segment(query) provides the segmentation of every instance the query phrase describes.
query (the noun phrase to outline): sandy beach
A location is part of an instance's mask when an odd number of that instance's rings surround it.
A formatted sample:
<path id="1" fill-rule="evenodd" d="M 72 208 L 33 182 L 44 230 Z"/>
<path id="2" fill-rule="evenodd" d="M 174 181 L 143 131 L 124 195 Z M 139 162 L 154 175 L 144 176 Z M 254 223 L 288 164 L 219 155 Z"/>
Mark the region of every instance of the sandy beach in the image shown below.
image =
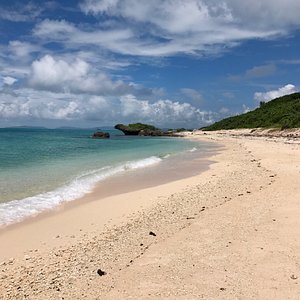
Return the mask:
<path id="1" fill-rule="evenodd" d="M 215 143 L 221 146 L 209 159 L 211 163 L 208 169 L 203 171 L 203 160 L 199 161 L 199 174 L 158 185 L 108 196 L 100 200 L 95 198 L 41 216 L 0 231 L 0 299 L 300 299 L 300 203 L 300 149 L 299 130 L 283 136 L 276 133 L 269 134 L 247 130 L 218 132 L 195 132 L 187 137 Z"/>

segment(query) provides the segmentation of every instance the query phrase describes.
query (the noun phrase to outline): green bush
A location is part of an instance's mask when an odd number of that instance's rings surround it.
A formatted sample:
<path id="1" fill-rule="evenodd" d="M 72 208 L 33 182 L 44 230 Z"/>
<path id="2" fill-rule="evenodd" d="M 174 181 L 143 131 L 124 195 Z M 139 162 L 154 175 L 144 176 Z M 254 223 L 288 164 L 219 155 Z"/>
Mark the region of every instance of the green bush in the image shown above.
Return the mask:
<path id="1" fill-rule="evenodd" d="M 201 129 L 206 130 L 237 129 L 244 128 L 256 128 L 260 127 L 265 128 L 279 128 L 283 129 L 292 128 L 300 128 L 300 93 L 295 93 L 290 95 L 289 95 L 278 98 L 266 103 L 260 103 L 260 107 L 254 110 L 244 114 L 232 117 L 227 118 Z"/>

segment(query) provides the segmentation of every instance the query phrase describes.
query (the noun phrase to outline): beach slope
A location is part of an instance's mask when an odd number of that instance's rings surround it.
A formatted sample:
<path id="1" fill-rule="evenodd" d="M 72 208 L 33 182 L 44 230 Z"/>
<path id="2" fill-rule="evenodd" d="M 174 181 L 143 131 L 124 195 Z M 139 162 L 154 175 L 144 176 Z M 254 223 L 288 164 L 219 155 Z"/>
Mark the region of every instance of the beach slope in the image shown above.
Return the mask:
<path id="1" fill-rule="evenodd" d="M 224 148 L 210 159 L 215 161 L 206 172 L 193 177 L 164 185 L 116 196 L 118 200 L 127 199 L 145 199 L 140 203 L 134 201 L 136 209 L 128 210 L 121 222 L 102 227 L 83 226 L 82 232 L 75 232 L 75 226 L 53 241 L 62 240 L 58 245 L 50 241 L 42 248 L 16 254 L 16 258 L 5 259 L 0 268 L 0 293 L 3 299 L 197 299 L 298 299 L 300 292 L 300 203 L 300 139 L 253 137 L 241 133 L 195 132 L 191 137 L 223 144 Z M 94 207 L 91 203 L 69 211 L 73 215 L 79 208 L 87 212 Z M 84 214 L 79 222 L 88 217 Z"/>

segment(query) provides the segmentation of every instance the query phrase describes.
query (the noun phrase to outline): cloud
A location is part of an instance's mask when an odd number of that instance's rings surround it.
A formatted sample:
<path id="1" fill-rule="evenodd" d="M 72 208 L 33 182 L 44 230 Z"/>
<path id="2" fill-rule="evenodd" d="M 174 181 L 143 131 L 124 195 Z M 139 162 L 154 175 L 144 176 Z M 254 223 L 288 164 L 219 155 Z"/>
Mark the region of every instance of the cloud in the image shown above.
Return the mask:
<path id="1" fill-rule="evenodd" d="M 193 89 L 189 88 L 183 88 L 179 91 L 181 91 L 181 93 L 191 99 L 195 105 L 197 104 L 199 105 L 203 100 L 203 98 L 201 94 L 197 91 Z"/>
<path id="2" fill-rule="evenodd" d="M 46 19 L 36 25 L 33 31 L 34 35 L 42 38 L 46 38 L 48 34 L 50 39 L 61 40 L 65 39 L 67 37 L 66 36 L 78 31 L 74 25 L 64 20 L 52 20 Z"/>
<path id="3" fill-rule="evenodd" d="M 254 99 L 257 101 L 262 101 L 267 102 L 276 98 L 286 95 L 294 93 L 298 91 L 300 91 L 292 84 L 288 84 L 276 90 L 272 90 L 264 93 L 262 92 L 256 92 L 254 95 Z"/>
<path id="4" fill-rule="evenodd" d="M 222 107 L 219 111 L 220 114 L 224 114 L 225 115 L 229 113 L 231 111 L 226 107 Z"/>
<path id="5" fill-rule="evenodd" d="M 120 28 L 105 29 L 97 28 L 97 26 L 91 29 L 81 29 L 76 27 L 73 23 L 62 20 L 59 21 L 47 19 L 37 24 L 33 31 L 34 35 L 46 43 L 53 41 L 60 42 L 67 45 L 72 48 L 77 49 L 86 46 L 88 50 L 92 46 L 100 47 L 118 53 L 130 54 L 138 45 L 135 44 L 134 32 L 130 29 L 119 26 Z M 130 51 L 129 47 L 134 47 Z"/>
<path id="6" fill-rule="evenodd" d="M 33 62 L 31 67 L 31 71 L 29 75 L 29 84 L 32 88 L 57 92 L 67 92 L 77 94 L 83 93 L 109 95 L 119 95 L 137 91 L 133 85 L 127 84 L 120 80 L 113 81 L 104 73 L 98 70 L 92 69 L 90 65 L 81 59 L 77 59 L 71 62 L 60 59 L 56 59 L 49 55 L 45 55 L 40 59 Z"/>
<path id="7" fill-rule="evenodd" d="M 254 2 L 245 3 L 238 0 L 226 0 L 222 1 L 216 0 L 192 0 L 188 1 L 180 0 L 155 0 L 151 1 L 127 0 L 85 0 L 80 6 L 83 12 L 94 15 L 105 14 L 111 16 L 119 16 L 136 21 L 146 21 L 170 32 L 198 31 L 199 29 L 195 27 L 196 24 L 204 26 L 203 30 L 208 29 L 217 24 L 237 24 L 252 28 L 268 28 L 297 25 L 300 23 L 297 11 L 300 7 L 299 1 L 295 0 L 286 0 L 284 4 L 279 0 L 257 0 Z M 204 22 L 211 21 L 208 23 Z"/>
<path id="8" fill-rule="evenodd" d="M 2 77 L 13 77 L 17 79 L 20 83 L 24 77 L 28 76 L 30 69 L 30 65 L 32 61 L 33 56 L 39 53 L 39 54 L 44 50 L 40 46 L 32 43 L 18 40 L 10 40 L 7 45 L 0 45 L 0 66 L 1 64 L 0 70 Z"/>
<path id="9" fill-rule="evenodd" d="M 96 122 L 96 124 L 112 124 L 122 122 L 130 122 L 139 121 L 152 123 L 161 126 L 182 126 L 186 125 L 198 127 L 213 122 L 215 116 L 212 112 L 201 111 L 188 103 L 183 103 L 166 99 L 152 101 L 140 99 L 131 94 L 119 97 L 108 97 L 88 95 L 84 94 L 78 95 L 67 93 L 55 93 L 47 91 L 37 91 L 30 89 L 20 89 L 13 92 L 5 91 L 0 92 L 0 120 L 28 120 L 32 121 L 39 120 L 52 120 L 75 121 L 84 124 L 84 122 Z"/>
<path id="10" fill-rule="evenodd" d="M 283 60 L 278 60 L 277 63 L 291 65 L 299 65 L 300 63 L 300 59 L 281 59 Z"/>
<path id="11" fill-rule="evenodd" d="M 130 29 L 135 35 L 124 39 L 121 47 L 112 47 L 107 45 L 108 49 L 124 54 L 151 56 L 167 56 L 180 53 L 201 55 L 207 53 L 213 54 L 224 51 L 224 46 L 232 47 L 247 39 L 266 39 L 283 35 L 300 25 L 300 20 L 297 13 L 300 9 L 300 2 L 296 0 L 288 0 L 284 3 L 278 0 L 257 0 L 252 3 L 246 3 L 236 0 L 226 0 L 222 1 L 212 0 L 155 0 L 151 1 L 127 0 L 85 0 L 80 6 L 83 12 L 98 17 L 106 16 L 114 19 L 114 26 Z"/>
<path id="12" fill-rule="evenodd" d="M 224 93 L 223 91 L 223 96 L 228 99 L 234 99 L 235 98 L 235 94 L 233 92 L 229 91 L 225 91 Z"/>
<path id="13" fill-rule="evenodd" d="M 267 64 L 265 65 L 255 66 L 247 70 L 246 70 L 244 74 L 234 75 L 229 75 L 228 78 L 229 80 L 234 81 L 239 81 L 245 79 L 250 79 L 266 77 L 271 75 L 275 73 L 277 69 L 276 64 Z"/>
<path id="14" fill-rule="evenodd" d="M 43 9 L 42 7 L 37 5 L 31 1 L 29 1 L 29 2 L 25 4 L 21 2 L 14 3 L 14 4 L 6 7 L 1 5 L 0 10 L 0 19 L 13 22 L 31 22 L 35 19 L 42 13 Z"/>
<path id="15" fill-rule="evenodd" d="M 17 40 L 12 40 L 14 41 L 10 41 L 8 46 L 8 50 L 18 58 L 26 58 L 33 52 L 37 52 L 41 50 L 37 45 L 34 45 L 28 42 L 24 42 Z"/>
<path id="16" fill-rule="evenodd" d="M 16 81 L 17 83 L 17 79 L 9 76 L 6 76 L 2 78 L 4 84 L 9 85 L 13 85 Z"/>
<path id="17" fill-rule="evenodd" d="M 247 113 L 248 112 L 252 110 L 247 106 L 248 105 L 243 104 L 242 107 L 243 113 Z"/>
<path id="18" fill-rule="evenodd" d="M 246 71 L 245 76 L 247 78 L 256 78 L 265 77 L 274 74 L 276 71 L 276 65 L 272 64 L 270 64 L 268 65 L 256 66 Z"/>
<path id="19" fill-rule="evenodd" d="M 121 112 L 122 116 L 128 118 L 128 120 L 137 120 L 137 121 L 141 118 L 147 122 L 164 125 L 185 124 L 192 124 L 196 125 L 205 124 L 212 122 L 212 114 L 208 112 L 201 111 L 188 103 L 181 103 L 177 101 L 165 100 L 159 100 L 153 103 L 146 100 L 140 100 L 135 97 L 131 95 L 127 95 L 120 98 L 121 108 Z"/>
<path id="20" fill-rule="evenodd" d="M 178 54 L 201 55 L 207 54 L 214 55 L 225 51 L 248 39 L 267 39 L 281 36 L 300 25 L 300 20 L 295 12 L 300 9 L 299 0 L 287 0 L 289 5 L 285 5 L 282 14 L 283 5 L 278 1 L 268 1 L 257 0 L 254 4 L 248 5 L 236 0 L 217 1 L 199 0 L 159 0 L 150 1 L 126 0 L 86 0 L 79 6 L 83 12 L 100 18 L 101 21 L 92 27 L 72 24 L 64 20 L 45 20 L 36 25 L 33 31 L 34 35 L 46 43 L 53 41 L 62 43 L 71 48 L 86 47 L 96 47 L 119 54 L 137 56 L 164 57 Z M 244 12 L 247 5 L 247 13 Z M 268 18 L 265 17 L 267 11 Z M 103 17 L 107 20 L 103 22 Z"/>

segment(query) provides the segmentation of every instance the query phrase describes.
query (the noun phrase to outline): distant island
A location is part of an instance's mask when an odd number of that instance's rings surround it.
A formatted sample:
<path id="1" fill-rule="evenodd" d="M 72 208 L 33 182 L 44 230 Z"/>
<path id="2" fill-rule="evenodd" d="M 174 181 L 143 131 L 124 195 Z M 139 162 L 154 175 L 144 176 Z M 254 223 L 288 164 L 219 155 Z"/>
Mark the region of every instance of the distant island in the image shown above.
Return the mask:
<path id="1" fill-rule="evenodd" d="M 22 125 L 18 126 L 14 126 L 4 127 L 6 129 L 47 129 L 46 127 L 40 126 L 33 126 Z"/>
<path id="2" fill-rule="evenodd" d="M 282 130 L 292 128 L 300 128 L 300 93 L 294 93 L 292 94 L 277 98 L 269 102 L 260 102 L 260 107 L 252 111 L 236 116 L 226 118 L 211 125 L 200 129 L 210 131 L 226 129 L 258 128 L 277 128 Z"/>

